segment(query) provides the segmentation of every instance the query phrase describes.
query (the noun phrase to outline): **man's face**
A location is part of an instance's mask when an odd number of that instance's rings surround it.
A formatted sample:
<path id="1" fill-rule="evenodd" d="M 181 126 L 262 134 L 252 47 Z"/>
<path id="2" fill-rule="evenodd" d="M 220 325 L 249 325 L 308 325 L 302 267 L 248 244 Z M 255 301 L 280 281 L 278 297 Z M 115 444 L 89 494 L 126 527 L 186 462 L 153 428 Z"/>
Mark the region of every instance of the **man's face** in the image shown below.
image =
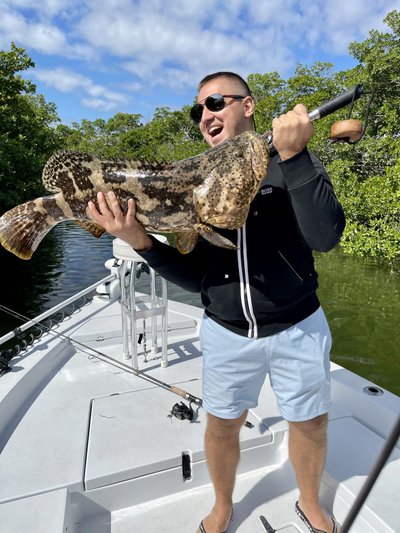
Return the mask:
<path id="1" fill-rule="evenodd" d="M 219 145 L 224 141 L 251 129 L 252 129 L 253 102 L 250 96 L 243 99 L 237 100 L 230 98 L 225 98 L 225 107 L 221 111 L 215 112 L 210 111 L 204 106 L 201 120 L 199 126 L 202 134 L 206 142 L 212 147 Z M 200 89 L 198 96 L 198 103 L 204 103 L 205 98 L 216 93 L 238 95 L 245 95 L 245 91 L 239 82 L 233 79 L 225 78 L 218 78 L 209 82 Z"/>

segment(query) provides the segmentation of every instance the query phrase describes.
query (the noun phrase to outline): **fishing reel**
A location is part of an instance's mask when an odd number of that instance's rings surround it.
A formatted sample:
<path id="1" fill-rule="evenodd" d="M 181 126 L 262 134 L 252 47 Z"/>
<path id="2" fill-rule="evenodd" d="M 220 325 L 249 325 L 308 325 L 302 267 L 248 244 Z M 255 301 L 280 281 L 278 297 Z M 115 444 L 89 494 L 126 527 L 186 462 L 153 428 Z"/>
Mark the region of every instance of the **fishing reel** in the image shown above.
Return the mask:
<path id="1" fill-rule="evenodd" d="M 369 92 L 370 96 L 364 120 L 364 124 L 359 120 L 351 118 L 352 108 L 353 110 L 354 101 L 367 92 L 367 91 L 362 90 L 360 86 L 356 86 L 353 90 L 352 99 L 350 103 L 349 115 L 347 119 L 335 122 L 331 127 L 330 137 L 329 139 L 331 143 L 341 142 L 345 142 L 350 144 L 354 144 L 360 141 L 364 134 L 368 123 L 369 112 L 374 94 L 374 89 Z"/>
<path id="2" fill-rule="evenodd" d="M 193 420 L 194 414 L 193 408 L 191 406 L 191 402 L 188 406 L 181 401 L 182 402 L 174 404 L 170 413 L 170 417 L 174 416 L 180 420 L 189 420 L 190 422 Z"/>
<path id="3" fill-rule="evenodd" d="M 328 115 L 350 104 L 350 107 L 348 119 L 340 121 L 334 123 L 331 129 L 331 133 L 330 142 L 340 142 L 356 143 L 362 138 L 367 127 L 369 112 L 374 93 L 374 88 L 370 91 L 364 91 L 359 84 L 352 88 L 338 95 L 309 112 L 308 116 L 311 121 L 315 121 Z M 370 96 L 363 125 L 361 121 L 355 119 L 351 119 L 351 113 L 355 101 L 368 92 Z M 276 150 L 273 144 L 273 132 L 266 132 L 263 136 L 266 140 L 268 145 L 270 156 L 276 155 Z"/>
<path id="4" fill-rule="evenodd" d="M 364 129 L 363 125 L 361 121 L 356 119 L 345 119 L 347 120 L 338 121 L 333 124 L 331 128 L 330 141 L 331 143 L 340 142 L 346 142 L 352 144 L 358 142 L 362 137 L 364 133 Z"/>

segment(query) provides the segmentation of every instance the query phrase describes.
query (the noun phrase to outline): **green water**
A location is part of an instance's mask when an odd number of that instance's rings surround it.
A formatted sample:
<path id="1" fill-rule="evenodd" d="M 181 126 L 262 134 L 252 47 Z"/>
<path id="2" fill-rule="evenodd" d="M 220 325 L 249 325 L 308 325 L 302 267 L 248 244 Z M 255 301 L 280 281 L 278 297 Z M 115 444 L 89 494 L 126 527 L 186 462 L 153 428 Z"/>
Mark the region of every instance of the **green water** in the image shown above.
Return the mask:
<path id="1" fill-rule="evenodd" d="M 400 268 L 392 269 L 373 260 L 347 256 L 336 250 L 327 254 L 317 254 L 316 259 L 317 268 L 320 274 L 320 288 L 318 292 L 331 328 L 333 340 L 332 357 L 334 361 L 400 396 Z"/>
<path id="2" fill-rule="evenodd" d="M 344 255 L 338 250 L 325 254 L 316 254 L 316 263 L 320 278 L 319 296 L 331 328 L 333 339 L 332 360 L 373 382 L 400 396 L 400 264 L 395 270 L 370 259 L 362 259 Z M 112 256 L 112 239 L 106 236 L 98 240 L 72 224 L 62 224 L 48 234 L 30 261 L 22 261 L 0 249 L 0 259 L 2 266 L 2 289 L 0 295 L 0 304 L 10 307 L 31 318 L 38 315 L 41 311 L 55 305 L 109 273 L 103 263 Z M 176 286 L 169 285 L 169 298 L 201 307 L 199 295 L 186 293 Z M 1 312 L 0 317 L 0 335 L 20 324 Z"/>

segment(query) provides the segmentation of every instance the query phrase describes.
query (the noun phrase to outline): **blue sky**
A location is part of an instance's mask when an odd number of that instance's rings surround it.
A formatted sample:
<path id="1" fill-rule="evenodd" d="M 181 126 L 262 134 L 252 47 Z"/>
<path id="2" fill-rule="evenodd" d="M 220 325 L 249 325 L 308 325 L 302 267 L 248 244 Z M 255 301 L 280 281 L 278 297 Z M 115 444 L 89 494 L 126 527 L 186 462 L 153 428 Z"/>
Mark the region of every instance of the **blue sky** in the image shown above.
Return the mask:
<path id="1" fill-rule="evenodd" d="M 37 86 L 37 92 L 44 94 L 47 101 L 55 103 L 61 120 L 66 124 L 84 119 L 108 118 L 119 112 L 140 113 L 145 121 L 151 119 L 156 107 L 167 106 L 174 110 L 191 103 L 196 94 L 196 83 L 206 74 L 219 70 L 232 70 L 244 75 L 278 71 L 283 78 L 292 75 L 297 64 L 311 65 L 316 61 L 330 61 L 336 70 L 351 68 L 355 63 L 348 51 L 348 45 L 352 40 L 363 41 L 371 29 L 387 30 L 383 20 L 388 12 L 400 8 L 397 0 L 225 0 L 0 0 L 0 48 L 8 51 L 11 41 L 24 48 L 37 66 L 28 73 Z"/>

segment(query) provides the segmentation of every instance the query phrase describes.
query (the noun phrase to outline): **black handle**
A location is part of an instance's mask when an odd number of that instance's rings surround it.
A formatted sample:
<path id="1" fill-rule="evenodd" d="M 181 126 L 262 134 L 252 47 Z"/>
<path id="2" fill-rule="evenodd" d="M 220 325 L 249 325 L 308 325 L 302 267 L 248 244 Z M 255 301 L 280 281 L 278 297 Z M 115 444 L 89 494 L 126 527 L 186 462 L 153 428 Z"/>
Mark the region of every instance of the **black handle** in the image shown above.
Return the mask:
<path id="1" fill-rule="evenodd" d="M 308 113 L 310 120 L 313 121 L 326 116 L 351 103 L 360 98 L 362 93 L 362 89 L 360 85 L 357 85 L 352 88 L 336 96 L 332 99 L 322 104 L 317 108 Z M 270 156 L 274 156 L 277 152 L 273 145 L 273 135 L 269 133 L 265 135 L 265 136 L 269 145 Z"/>
<path id="2" fill-rule="evenodd" d="M 345 92 L 338 95 L 332 99 L 324 103 L 320 106 L 309 113 L 310 120 L 314 120 L 322 118 L 351 103 L 360 98 L 362 90 L 360 85 L 357 85 Z"/>

